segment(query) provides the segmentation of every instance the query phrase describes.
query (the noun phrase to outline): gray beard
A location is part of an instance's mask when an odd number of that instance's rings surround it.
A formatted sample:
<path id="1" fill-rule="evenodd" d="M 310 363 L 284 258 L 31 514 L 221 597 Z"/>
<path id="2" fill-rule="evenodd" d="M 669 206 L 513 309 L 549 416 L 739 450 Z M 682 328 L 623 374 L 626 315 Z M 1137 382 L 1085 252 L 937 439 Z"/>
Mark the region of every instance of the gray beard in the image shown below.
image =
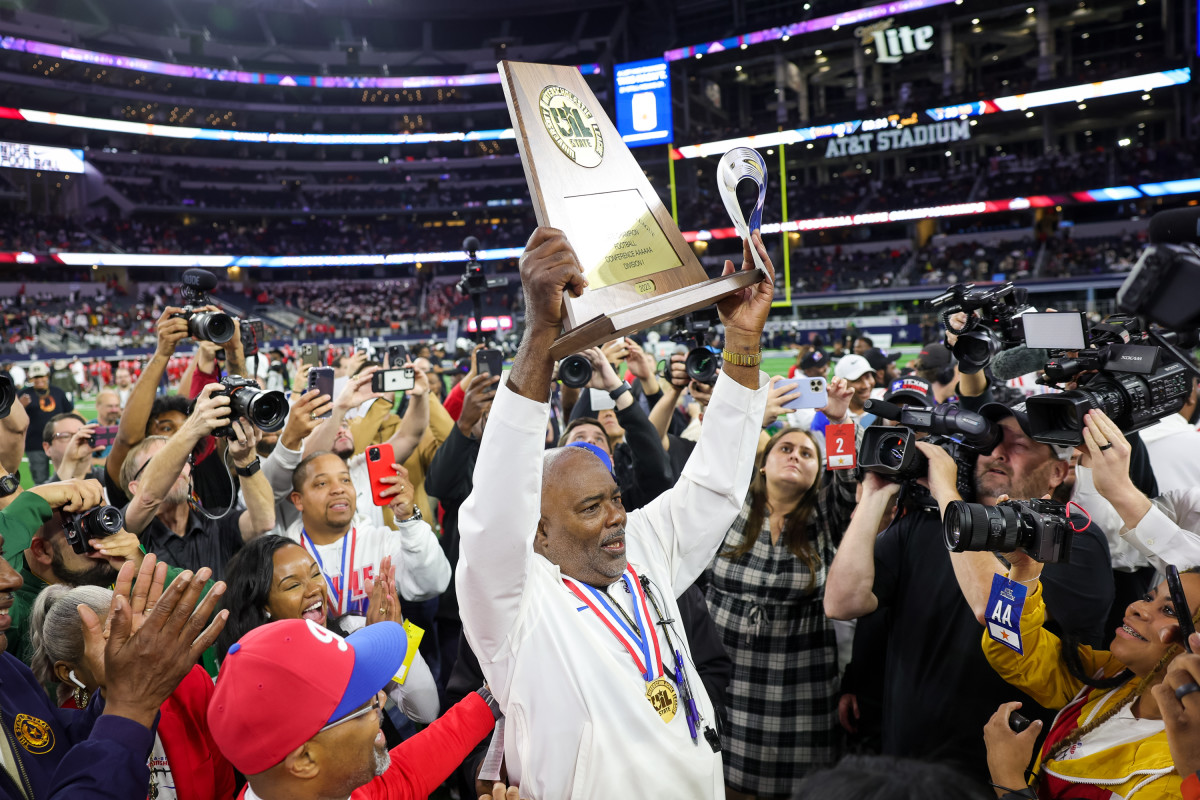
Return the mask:
<path id="1" fill-rule="evenodd" d="M 390 768 L 391 764 L 390 754 L 386 749 L 374 752 L 374 773 L 376 777 L 380 777 Z"/>

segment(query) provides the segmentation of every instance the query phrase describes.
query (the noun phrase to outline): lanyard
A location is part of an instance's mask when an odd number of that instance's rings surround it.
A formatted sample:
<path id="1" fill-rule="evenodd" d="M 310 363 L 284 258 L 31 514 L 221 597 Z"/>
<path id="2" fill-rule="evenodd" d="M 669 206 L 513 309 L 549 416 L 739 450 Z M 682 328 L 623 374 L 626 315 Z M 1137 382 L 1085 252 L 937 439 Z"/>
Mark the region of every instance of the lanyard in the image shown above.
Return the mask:
<path id="1" fill-rule="evenodd" d="M 336 611 L 341 615 L 348 613 L 349 609 L 349 587 L 354 566 L 354 552 L 356 548 L 356 528 L 352 528 L 350 535 L 342 537 L 341 580 L 342 591 L 339 592 L 337 586 L 326 571 L 320 554 L 316 546 L 308 535 L 306 530 L 302 528 L 302 539 L 305 547 L 315 559 L 330 590 Z M 349 554 L 349 572 L 347 568 L 347 558 Z M 349 539 L 349 547 L 346 546 Z"/>
<path id="2" fill-rule="evenodd" d="M 634 599 L 634 617 L 637 633 L 633 631 L 611 605 L 605 593 L 589 585 L 582 585 L 564 575 L 563 580 L 568 589 L 594 613 L 629 652 L 638 670 L 647 682 L 651 682 L 664 674 L 659 644 L 654 631 L 641 582 L 632 566 L 627 566 L 627 573 L 621 577 Z M 653 641 L 654 659 L 651 661 L 650 646 Z"/>

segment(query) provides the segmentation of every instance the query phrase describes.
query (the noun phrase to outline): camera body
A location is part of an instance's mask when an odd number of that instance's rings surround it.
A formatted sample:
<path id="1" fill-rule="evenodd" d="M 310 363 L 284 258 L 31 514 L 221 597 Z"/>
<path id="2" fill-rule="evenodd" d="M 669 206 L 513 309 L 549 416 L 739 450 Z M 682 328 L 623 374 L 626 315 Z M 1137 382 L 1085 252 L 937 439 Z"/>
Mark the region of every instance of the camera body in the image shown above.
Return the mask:
<path id="1" fill-rule="evenodd" d="M 80 513 L 59 512 L 67 542 L 77 554 L 85 555 L 96 552 L 89 544 L 89 540 L 105 538 L 119 532 L 125 523 L 120 509 L 110 505 L 101 505 Z"/>
<path id="2" fill-rule="evenodd" d="M 915 482 L 928 475 L 928 459 L 916 446 L 919 432 L 907 427 L 871 426 L 864 431 L 859 452 L 859 469 L 878 474 L 893 482 L 907 484 L 909 491 L 910 505 L 937 508 L 927 489 Z M 974 499 L 974 463 L 978 452 L 947 436 L 932 434 L 921 440 L 940 447 L 950 455 L 957 465 L 956 487 L 961 497 Z"/>
<path id="3" fill-rule="evenodd" d="M 955 501 L 947 506 L 943 523 L 944 540 L 948 550 L 955 552 L 974 551 L 997 552 L 1012 552 L 1020 549 L 1039 562 L 1048 563 L 1068 562 L 1070 558 L 1074 532 L 1069 523 L 1064 504 L 1049 500 L 1034 499 L 1030 500 L 1007 500 L 990 507 L 971 502 Z"/>
<path id="4" fill-rule="evenodd" d="M 931 307 L 940 311 L 943 323 L 949 331 L 958 337 L 952 350 L 959 363 L 959 370 L 967 374 L 973 374 L 986 367 L 994 356 L 1005 348 L 1014 346 L 1024 341 L 1024 330 L 1019 316 L 1035 309 L 1027 303 L 1027 290 L 1016 288 L 1010 281 L 997 287 L 981 289 L 970 283 L 955 284 L 929 302 Z M 958 312 L 968 313 L 968 321 L 962 328 L 956 329 L 949 323 L 949 317 Z"/>
<path id="5" fill-rule="evenodd" d="M 708 384 L 714 383 L 720 368 L 720 355 L 706 344 L 706 340 L 719 324 L 719 316 L 715 306 L 687 313 L 681 317 L 669 337 L 674 342 L 686 345 L 690 348 L 685 361 L 685 369 L 689 378 L 698 382 Z"/>
<path id="6" fill-rule="evenodd" d="M 227 376 L 220 381 L 221 389 L 213 393 L 213 397 L 220 396 L 229 397 L 231 412 L 228 424 L 214 430 L 211 435 L 222 437 L 233 437 L 232 424 L 235 419 L 244 418 L 256 427 L 265 432 L 276 432 L 283 428 L 289 412 L 289 405 L 283 392 L 262 390 L 255 381 L 238 376 Z"/>

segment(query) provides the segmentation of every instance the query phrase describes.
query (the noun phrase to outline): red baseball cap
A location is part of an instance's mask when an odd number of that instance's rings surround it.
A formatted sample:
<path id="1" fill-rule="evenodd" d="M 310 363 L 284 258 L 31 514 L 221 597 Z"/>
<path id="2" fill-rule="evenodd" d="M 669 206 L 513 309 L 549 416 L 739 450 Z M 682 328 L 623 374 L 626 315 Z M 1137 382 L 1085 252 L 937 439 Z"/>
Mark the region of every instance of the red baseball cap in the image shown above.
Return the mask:
<path id="1" fill-rule="evenodd" d="M 369 702 L 402 667 L 408 641 L 402 625 L 394 622 L 377 622 L 344 638 L 310 620 L 278 620 L 250 631 L 234 644 L 223 661 L 208 709 L 208 725 L 216 745 L 237 770 L 246 775 L 256 775 L 282 762 L 288 754 L 317 734 L 321 728 Z"/>

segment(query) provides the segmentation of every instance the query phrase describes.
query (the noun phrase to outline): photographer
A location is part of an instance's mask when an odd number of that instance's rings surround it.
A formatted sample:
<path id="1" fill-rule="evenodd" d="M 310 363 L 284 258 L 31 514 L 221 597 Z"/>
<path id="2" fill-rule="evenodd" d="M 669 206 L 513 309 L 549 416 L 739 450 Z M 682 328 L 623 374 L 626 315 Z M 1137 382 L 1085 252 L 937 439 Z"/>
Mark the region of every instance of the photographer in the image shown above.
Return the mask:
<path id="1" fill-rule="evenodd" d="M 130 452 L 122 470 L 121 481 L 131 498 L 124 511 L 126 529 L 140 536 L 148 551 L 175 565 L 190 569 L 209 566 L 219 579 L 228 560 L 243 542 L 271 530 L 275 524 L 273 495 L 269 484 L 261 472 L 255 446 L 260 432 L 245 419 L 233 420 L 228 453 L 242 481 L 247 509 L 240 514 L 228 514 L 216 520 L 191 507 L 192 485 L 190 455 L 200 441 L 217 429 L 230 424 L 230 397 L 220 393 L 220 384 L 210 384 L 200 392 L 194 411 L 172 437 L 148 437 Z"/>
<path id="2" fill-rule="evenodd" d="M 56 415 L 74 411 L 73 403 L 60 388 L 50 385 L 49 370 L 43 362 L 36 362 L 27 370 L 31 386 L 19 390 L 18 400 L 28 413 L 29 421 L 25 442 L 25 454 L 29 464 L 31 477 L 36 484 L 45 483 L 50 475 L 50 460 L 43 449 L 41 439 L 45 425 Z"/>
<path id="3" fill-rule="evenodd" d="M 292 489 L 292 474 L 303 458 L 302 450 L 306 439 L 323 421 L 322 416 L 332 410 L 332 399 L 315 389 L 300 394 L 297 390 L 292 395 L 292 403 L 284 429 L 277 434 L 263 434 L 255 449 L 262 460 L 262 472 L 271 487 L 275 503 L 275 525 L 271 532 L 281 536 L 288 526 L 298 517 L 298 513 L 288 498 Z M 245 503 L 244 493 L 241 500 Z"/>
<path id="4" fill-rule="evenodd" d="M 1000 562 L 988 552 L 949 553 L 943 541 L 941 514 L 952 500 L 958 500 L 956 463 L 942 448 L 920 441 L 916 445 L 928 459 L 928 476 L 922 480 L 938 505 L 938 511 L 908 510 L 877 536 L 880 523 L 901 486 L 868 471 L 864 476 L 862 497 L 830 569 L 826 585 L 825 611 L 833 619 L 854 619 L 886 606 L 892 613 L 884 691 L 884 754 L 951 760 L 980 778 L 986 777 L 986 759 L 977 732 L 1000 703 L 1020 697 L 990 669 L 977 643 L 993 574 L 1003 571 Z M 973 484 L 980 503 L 993 506 L 1003 495 L 1016 499 L 1040 498 L 1050 494 L 1066 475 L 1065 453 L 1029 439 L 1024 412 L 990 403 L 981 412 L 1003 429 L 1003 438 L 991 453 L 976 460 Z M 1061 630 L 1081 634 L 1094 645 L 1103 641 L 1103 622 L 1114 593 L 1104 535 L 1093 526 L 1075 536 L 1070 563 L 1047 564 L 1043 579 L 1049 608 Z"/>
<path id="5" fill-rule="evenodd" d="M 94 450 L 91 443 L 97 425 L 85 424 L 82 416 L 73 412 L 55 415 L 46 423 L 43 433 L 43 449 L 54 468 L 53 474 L 44 483 L 75 478 L 89 478 L 102 480 L 103 468 L 91 466 Z"/>

